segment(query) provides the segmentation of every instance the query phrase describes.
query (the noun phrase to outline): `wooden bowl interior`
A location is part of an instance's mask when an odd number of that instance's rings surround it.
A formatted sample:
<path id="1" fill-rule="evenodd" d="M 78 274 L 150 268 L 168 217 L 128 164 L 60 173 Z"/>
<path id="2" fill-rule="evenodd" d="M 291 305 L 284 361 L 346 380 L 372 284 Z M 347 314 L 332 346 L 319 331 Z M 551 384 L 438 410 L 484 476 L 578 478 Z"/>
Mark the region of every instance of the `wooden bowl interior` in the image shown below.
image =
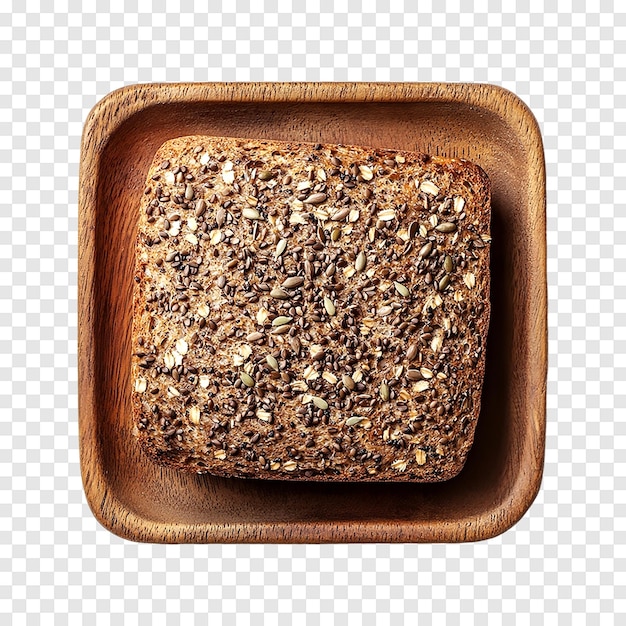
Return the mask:
<path id="1" fill-rule="evenodd" d="M 95 275 L 98 305 L 95 314 L 95 349 L 98 356 L 94 383 L 98 400 L 95 425 L 108 487 L 128 510 L 150 521 L 175 524 L 212 524 L 255 523 L 288 526 L 297 523 L 330 525 L 354 521 L 362 524 L 395 521 L 446 525 L 470 517 L 478 518 L 504 504 L 524 470 L 522 460 L 533 443 L 528 437 L 530 414 L 523 411 L 528 390 L 523 379 L 531 365 L 526 345 L 534 313 L 527 308 L 529 283 L 523 276 L 532 272 L 530 248 L 531 215 L 524 209 L 531 177 L 525 152 L 516 133 L 495 112 L 463 104 L 430 101 L 393 103 L 361 102 L 296 103 L 292 102 L 205 102 L 155 105 L 138 112 L 115 130 L 101 154 L 97 194 Z M 420 151 L 468 158 L 482 165 L 492 181 L 492 311 L 482 409 L 473 448 L 463 472 L 453 480 L 438 484 L 341 484 L 225 479 L 184 474 L 158 467 L 145 458 L 132 439 L 129 380 L 132 276 L 137 215 L 145 177 L 155 151 L 166 139 L 189 134 L 197 134 L 352 144 Z"/>

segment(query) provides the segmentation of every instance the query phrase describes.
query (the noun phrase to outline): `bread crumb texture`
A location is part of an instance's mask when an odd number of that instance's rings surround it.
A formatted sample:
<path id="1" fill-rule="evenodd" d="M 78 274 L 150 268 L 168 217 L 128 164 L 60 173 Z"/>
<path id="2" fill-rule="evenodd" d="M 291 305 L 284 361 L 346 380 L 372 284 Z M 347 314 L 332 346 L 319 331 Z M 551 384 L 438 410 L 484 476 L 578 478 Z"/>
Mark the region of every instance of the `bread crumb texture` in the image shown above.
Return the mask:
<path id="1" fill-rule="evenodd" d="M 158 463 L 188 471 L 232 477 L 349 481 L 442 481 L 460 472 L 472 443 L 480 407 L 489 314 L 490 187 L 484 171 L 469 161 L 372 148 L 191 136 L 168 141 L 156 153 L 141 200 L 136 253 L 132 350 L 132 401 L 136 433 L 143 450 Z"/>

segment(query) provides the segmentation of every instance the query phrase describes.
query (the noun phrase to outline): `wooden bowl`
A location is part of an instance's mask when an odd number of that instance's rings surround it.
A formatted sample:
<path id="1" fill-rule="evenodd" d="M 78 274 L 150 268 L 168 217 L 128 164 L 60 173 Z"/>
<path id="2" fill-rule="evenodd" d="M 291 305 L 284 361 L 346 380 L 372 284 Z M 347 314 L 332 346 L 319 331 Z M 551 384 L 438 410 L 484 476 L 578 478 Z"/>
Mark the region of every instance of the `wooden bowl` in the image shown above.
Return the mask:
<path id="1" fill-rule="evenodd" d="M 531 112 L 514 94 L 496 86 L 463 84 L 309 83 L 243 83 L 235 84 L 154 84 L 125 87 L 107 96 L 94 107 L 85 123 L 81 153 L 79 209 L 79 406 L 81 468 L 87 500 L 96 518 L 109 530 L 130 540 L 155 542 L 458 542 L 484 539 L 501 533 L 520 520 L 539 490 L 544 460 L 547 355 L 547 318 L 545 168 L 540 130 Z M 184 474 L 156 466 L 143 455 L 133 439 L 130 408 L 130 351 L 132 276 L 137 215 L 145 177 L 155 151 L 167 139 L 190 134 L 338 143 L 411 150 L 469 159 L 483 166 L 492 181 L 492 310 L 482 408 L 474 444 L 465 468 L 458 477 L 440 484 L 349 484 L 229 479 Z"/>

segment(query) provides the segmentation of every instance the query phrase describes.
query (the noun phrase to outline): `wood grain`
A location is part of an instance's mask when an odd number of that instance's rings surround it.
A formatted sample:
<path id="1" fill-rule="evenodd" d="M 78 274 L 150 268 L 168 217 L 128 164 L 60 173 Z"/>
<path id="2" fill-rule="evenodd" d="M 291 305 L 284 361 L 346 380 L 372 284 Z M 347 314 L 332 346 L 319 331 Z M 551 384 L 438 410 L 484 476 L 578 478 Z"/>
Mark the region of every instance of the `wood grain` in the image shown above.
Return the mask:
<path id="1" fill-rule="evenodd" d="M 547 321 L 545 167 L 540 131 L 531 111 L 513 94 L 496 86 L 456 84 L 222 83 L 218 84 L 157 84 L 130 86 L 107 95 L 88 115 L 82 138 L 79 203 L 79 416 L 81 467 L 86 497 L 97 519 L 112 532 L 131 540 L 157 542 L 442 542 L 474 541 L 497 535 L 516 523 L 530 506 L 540 486 L 544 459 L 547 356 Z M 166 139 L 192 134 L 354 144 L 465 157 L 483 166 L 492 181 L 492 310 L 482 408 L 475 441 L 465 468 L 457 478 L 442 484 L 335 484 L 229 479 L 188 475 L 156 466 L 144 457 L 132 438 L 130 406 L 130 337 L 135 228 L 144 179 L 155 151 Z"/>

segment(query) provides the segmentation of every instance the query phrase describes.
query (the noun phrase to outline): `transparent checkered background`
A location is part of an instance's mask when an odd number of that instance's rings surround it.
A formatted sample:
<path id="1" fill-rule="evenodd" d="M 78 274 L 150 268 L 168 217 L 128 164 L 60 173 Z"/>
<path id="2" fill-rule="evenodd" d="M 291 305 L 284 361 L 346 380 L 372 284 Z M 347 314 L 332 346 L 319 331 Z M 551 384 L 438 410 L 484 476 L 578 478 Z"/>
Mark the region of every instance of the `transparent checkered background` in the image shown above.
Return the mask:
<path id="1" fill-rule="evenodd" d="M 2 623 L 27 624 L 47 623 L 127 624 L 401 624 L 437 624 L 626 624 L 625 546 L 626 350 L 626 228 L 625 206 L 626 4 L 615 1 L 475 2 L 475 14 L 460 13 L 461 2 L 440 0 L 413 2 L 336 1 L 290 2 L 232 0 L 204 3 L 169 1 L 112 3 L 96 2 L 4 0 L 0 5 L 0 414 L 0 610 Z M 497 83 L 517 93 L 533 110 L 544 133 L 548 178 L 548 219 L 550 359 L 546 469 L 541 494 L 518 525 L 498 538 L 470 545 L 188 546 L 138 545 L 118 539 L 96 523 L 84 499 L 79 471 L 77 425 L 77 191 L 80 134 L 85 117 L 95 103 L 113 89 L 132 82 L 282 80 L 464 81 Z"/>

